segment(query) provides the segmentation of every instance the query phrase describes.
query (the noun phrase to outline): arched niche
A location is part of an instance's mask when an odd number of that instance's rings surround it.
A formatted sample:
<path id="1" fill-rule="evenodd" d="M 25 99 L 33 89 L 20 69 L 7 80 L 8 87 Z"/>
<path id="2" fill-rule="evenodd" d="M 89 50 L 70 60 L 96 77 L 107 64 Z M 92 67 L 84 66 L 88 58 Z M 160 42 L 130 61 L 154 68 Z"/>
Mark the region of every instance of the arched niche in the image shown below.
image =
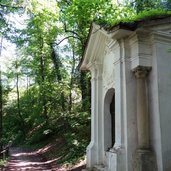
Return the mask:
<path id="1" fill-rule="evenodd" d="M 108 90 L 105 96 L 104 101 L 104 147 L 105 151 L 107 151 L 114 146 L 115 142 L 115 92 L 114 88 L 112 88 Z"/>

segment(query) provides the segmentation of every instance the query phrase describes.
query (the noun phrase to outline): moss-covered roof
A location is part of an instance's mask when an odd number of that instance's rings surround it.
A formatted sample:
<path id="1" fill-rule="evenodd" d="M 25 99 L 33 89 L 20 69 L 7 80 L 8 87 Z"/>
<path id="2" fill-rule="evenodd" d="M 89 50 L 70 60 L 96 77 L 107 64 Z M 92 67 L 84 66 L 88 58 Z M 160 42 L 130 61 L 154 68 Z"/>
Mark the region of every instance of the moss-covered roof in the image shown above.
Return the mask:
<path id="1" fill-rule="evenodd" d="M 105 30 L 109 32 L 109 33 L 119 29 L 124 29 L 133 31 L 142 26 L 145 26 L 166 23 L 171 23 L 171 14 L 166 14 L 168 15 L 163 15 L 157 16 L 147 17 L 133 21 L 127 22 L 122 22 L 122 21 L 117 24 L 116 24 L 112 26 L 104 27 Z"/>
<path id="2" fill-rule="evenodd" d="M 102 28 L 108 32 L 109 34 L 112 32 L 114 32 L 120 29 L 123 29 L 133 31 L 143 26 L 149 26 L 161 24 L 171 23 L 171 11 L 160 11 L 156 12 L 156 10 L 151 10 L 153 11 L 149 11 L 149 13 L 141 13 L 141 14 L 136 16 L 136 18 L 128 19 L 130 20 L 124 19 L 119 21 L 115 21 L 112 26 L 112 24 L 105 24 L 105 27 L 104 24 L 100 27 Z M 84 59 L 85 52 L 87 49 L 87 48 L 91 34 L 92 30 L 92 26 L 91 26 L 89 34 L 87 38 L 87 40 L 84 51 L 83 56 L 78 67 L 80 68 L 81 65 Z"/>
<path id="3" fill-rule="evenodd" d="M 119 19 L 114 19 L 111 21 L 110 21 L 103 23 L 98 23 L 97 21 L 97 24 L 102 25 L 100 24 L 105 25 L 105 28 L 108 29 L 115 26 L 119 24 L 122 25 L 122 24 L 125 25 L 123 24 L 130 25 L 132 27 L 133 24 L 134 26 L 137 22 L 148 21 L 156 19 L 162 19 L 166 17 L 171 16 L 171 10 L 167 10 L 160 8 L 158 9 L 154 9 L 141 11 L 141 12 L 137 14 L 133 13 L 128 15 L 130 16 L 122 17 Z"/>

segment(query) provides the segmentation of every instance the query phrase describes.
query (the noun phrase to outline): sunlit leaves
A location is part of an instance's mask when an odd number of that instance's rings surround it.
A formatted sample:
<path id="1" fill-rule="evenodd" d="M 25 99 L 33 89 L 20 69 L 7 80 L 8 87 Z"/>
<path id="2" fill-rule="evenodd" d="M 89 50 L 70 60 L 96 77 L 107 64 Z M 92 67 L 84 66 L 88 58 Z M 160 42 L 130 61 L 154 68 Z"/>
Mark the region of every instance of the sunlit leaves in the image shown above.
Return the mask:
<path id="1" fill-rule="evenodd" d="M 47 1 L 43 0 L 31 0 L 32 12 L 35 14 L 43 13 L 44 11 L 45 10 L 50 13 L 54 15 L 58 15 L 59 9 L 56 1 L 54 0 L 45 0 Z"/>

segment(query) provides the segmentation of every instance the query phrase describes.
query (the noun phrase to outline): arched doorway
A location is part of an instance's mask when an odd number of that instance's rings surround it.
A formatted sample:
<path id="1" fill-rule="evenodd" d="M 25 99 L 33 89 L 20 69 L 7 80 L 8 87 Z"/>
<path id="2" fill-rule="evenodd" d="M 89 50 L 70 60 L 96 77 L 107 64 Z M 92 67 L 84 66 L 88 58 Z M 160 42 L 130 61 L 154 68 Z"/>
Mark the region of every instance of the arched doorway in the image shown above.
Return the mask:
<path id="1" fill-rule="evenodd" d="M 108 90 L 105 96 L 104 103 L 104 147 L 105 151 L 107 151 L 114 146 L 115 142 L 115 92 L 114 88 L 112 88 Z"/>

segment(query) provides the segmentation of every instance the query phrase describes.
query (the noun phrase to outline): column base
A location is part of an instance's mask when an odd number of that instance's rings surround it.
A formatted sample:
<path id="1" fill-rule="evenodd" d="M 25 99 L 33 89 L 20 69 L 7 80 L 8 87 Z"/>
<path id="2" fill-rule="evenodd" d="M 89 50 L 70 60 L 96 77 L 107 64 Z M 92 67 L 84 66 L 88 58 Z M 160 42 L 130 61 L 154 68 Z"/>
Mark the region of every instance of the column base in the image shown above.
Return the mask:
<path id="1" fill-rule="evenodd" d="M 93 171 L 106 171 L 106 167 L 103 165 L 96 165 L 93 167 Z"/>
<path id="2" fill-rule="evenodd" d="M 107 171 L 106 167 L 103 165 L 95 165 L 94 167 L 90 169 L 90 168 L 83 169 L 80 171 Z"/>
<path id="3" fill-rule="evenodd" d="M 157 171 L 157 169 L 155 157 L 154 153 L 149 149 L 138 149 L 136 152 L 134 171 Z"/>

